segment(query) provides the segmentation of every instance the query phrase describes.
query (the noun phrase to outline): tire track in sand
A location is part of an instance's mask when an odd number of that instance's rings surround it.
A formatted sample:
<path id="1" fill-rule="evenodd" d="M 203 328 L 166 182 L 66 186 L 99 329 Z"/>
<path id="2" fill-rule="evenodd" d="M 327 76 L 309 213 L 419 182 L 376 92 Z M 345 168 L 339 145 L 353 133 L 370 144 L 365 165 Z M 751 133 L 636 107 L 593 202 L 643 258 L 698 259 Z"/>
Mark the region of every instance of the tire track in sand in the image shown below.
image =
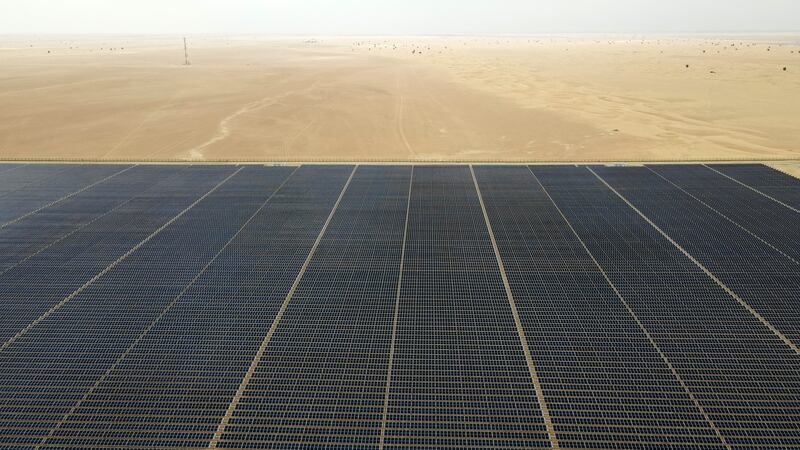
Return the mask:
<path id="1" fill-rule="evenodd" d="M 278 104 L 283 99 L 290 96 L 315 89 L 320 82 L 315 81 L 306 88 L 286 91 L 280 94 L 267 96 L 259 100 L 246 104 L 236 111 L 222 119 L 219 123 L 215 135 L 202 144 L 190 149 L 187 151 L 189 159 L 194 160 L 204 160 L 203 150 L 220 142 L 228 138 L 232 132 L 232 128 L 231 123 L 241 116 Z"/>
<path id="2" fill-rule="evenodd" d="M 416 153 L 410 143 L 405 133 L 404 121 L 405 109 L 405 97 L 401 91 L 401 83 L 398 77 L 397 84 L 397 103 L 395 117 L 396 115 L 396 129 L 399 136 L 409 154 L 410 159 L 416 160 Z"/>

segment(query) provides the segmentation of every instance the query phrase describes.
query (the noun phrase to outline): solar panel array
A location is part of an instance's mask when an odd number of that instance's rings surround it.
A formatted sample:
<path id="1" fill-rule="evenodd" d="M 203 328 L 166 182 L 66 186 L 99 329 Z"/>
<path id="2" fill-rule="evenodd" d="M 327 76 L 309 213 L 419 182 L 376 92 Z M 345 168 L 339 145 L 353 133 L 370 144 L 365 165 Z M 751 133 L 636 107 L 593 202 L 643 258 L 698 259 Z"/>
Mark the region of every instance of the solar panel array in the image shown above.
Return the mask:
<path id="1" fill-rule="evenodd" d="M 795 209 L 800 209 L 800 180 L 785 173 L 770 168 L 760 164 L 751 164 L 747 165 L 708 165 L 707 167 L 717 171 L 735 181 L 752 188 L 756 191 L 786 204 Z"/>
<path id="2" fill-rule="evenodd" d="M 403 278 L 400 288 L 393 360 L 386 423 L 386 448 L 414 447 L 419 448 L 517 448 L 548 447 L 543 419 L 496 261 L 476 190 L 468 166 L 455 167 L 416 167 L 411 190 Z"/>
<path id="3" fill-rule="evenodd" d="M 701 166 L 695 167 L 663 166 L 622 170 L 615 168 L 596 168 L 598 173 L 735 293 L 760 313 L 796 344 L 800 345 L 800 272 L 797 265 L 800 258 L 800 229 L 796 222 L 797 213 Z"/>
<path id="4" fill-rule="evenodd" d="M 713 431 L 692 399 L 639 322 L 638 316 L 622 301 L 582 243 L 583 236 L 577 236 L 538 180 L 527 167 L 494 168 L 486 167 L 477 170 L 505 266 L 537 366 L 550 412 L 563 448 L 600 448 L 613 444 L 615 448 L 640 448 L 656 444 L 673 444 L 675 448 L 688 448 L 688 444 L 718 444 Z M 554 197 L 564 197 L 567 184 L 549 186 Z M 550 181 L 551 169 L 536 169 L 543 180 Z M 565 201 L 564 208 L 572 207 Z"/>
<path id="5" fill-rule="evenodd" d="M 762 165 L 544 166 L 232 166 L 0 164 L 0 449 L 401 448 L 726 449 L 800 448 L 800 181 Z"/>

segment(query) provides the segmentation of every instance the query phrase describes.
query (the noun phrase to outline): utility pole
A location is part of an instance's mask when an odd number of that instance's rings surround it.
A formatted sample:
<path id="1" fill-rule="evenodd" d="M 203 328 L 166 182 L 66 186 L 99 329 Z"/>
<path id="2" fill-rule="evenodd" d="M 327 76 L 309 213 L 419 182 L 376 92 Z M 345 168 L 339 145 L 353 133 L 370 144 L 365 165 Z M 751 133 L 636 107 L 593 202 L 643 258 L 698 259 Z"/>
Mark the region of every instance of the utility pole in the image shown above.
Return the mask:
<path id="1" fill-rule="evenodd" d="M 184 37 L 184 41 L 185 59 L 185 64 L 186 66 L 190 66 L 191 64 L 189 57 L 188 49 L 188 45 L 186 37 Z"/>

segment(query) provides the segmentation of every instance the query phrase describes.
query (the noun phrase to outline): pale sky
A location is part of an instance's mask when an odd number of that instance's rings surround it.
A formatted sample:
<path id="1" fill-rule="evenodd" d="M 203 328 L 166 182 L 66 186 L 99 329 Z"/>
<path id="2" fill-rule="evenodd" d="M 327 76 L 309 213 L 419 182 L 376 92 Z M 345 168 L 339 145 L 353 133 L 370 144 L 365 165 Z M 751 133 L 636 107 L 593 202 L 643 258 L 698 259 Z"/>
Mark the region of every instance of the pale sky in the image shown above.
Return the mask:
<path id="1" fill-rule="evenodd" d="M 524 34 L 570 32 L 766 32 L 800 31 L 800 0 L 151 0 L 0 0 L 0 34 L 89 33 L 135 33 L 170 34 L 174 33 L 346 35 L 363 34 Z"/>

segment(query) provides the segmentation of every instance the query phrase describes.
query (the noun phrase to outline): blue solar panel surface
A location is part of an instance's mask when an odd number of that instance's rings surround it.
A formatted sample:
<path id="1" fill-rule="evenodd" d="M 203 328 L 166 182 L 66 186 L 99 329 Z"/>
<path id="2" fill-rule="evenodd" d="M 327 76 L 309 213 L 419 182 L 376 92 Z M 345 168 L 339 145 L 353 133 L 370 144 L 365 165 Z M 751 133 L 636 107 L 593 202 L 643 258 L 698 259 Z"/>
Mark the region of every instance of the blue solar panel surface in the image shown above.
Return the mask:
<path id="1" fill-rule="evenodd" d="M 377 446 L 379 439 L 384 400 L 395 293 L 398 279 L 407 199 L 411 167 L 365 167 L 356 173 L 344 194 L 290 301 L 248 383 L 243 389 L 243 396 L 219 440 L 218 448 L 265 448 L 277 445 L 289 447 L 318 446 L 347 448 Z"/>
<path id="2" fill-rule="evenodd" d="M 744 164 L 740 165 L 710 165 L 706 166 L 738 182 L 789 206 L 795 209 L 800 209 L 800 180 L 787 174 L 759 164 Z"/>
<path id="3" fill-rule="evenodd" d="M 734 292 L 765 317 L 796 344 L 800 345 L 800 272 L 800 229 L 797 218 L 798 214 L 721 176 L 702 166 L 657 166 L 650 168 L 595 168 L 600 175 Z"/>
<path id="4" fill-rule="evenodd" d="M 0 448 L 19 449 L 396 449 L 400 448 L 725 449 L 800 449 L 800 181 L 761 165 L 545 166 L 269 166 L 0 164 Z"/>
<path id="5" fill-rule="evenodd" d="M 800 444 L 797 417 L 798 397 L 792 392 L 800 392 L 800 361 L 798 353 L 712 279 L 588 168 L 576 167 L 570 169 L 534 168 L 535 172 L 609 277 L 674 367 L 727 444 L 731 446 L 751 448 L 783 448 Z"/>
<path id="6" fill-rule="evenodd" d="M 638 321 L 638 317 L 616 293 L 569 224 L 530 170 L 525 167 L 483 167 L 476 170 L 512 289 L 544 389 L 548 407 L 563 447 L 599 448 L 614 442 L 616 448 L 637 448 L 671 444 L 676 449 L 702 444 L 714 448 L 722 448 L 712 428 L 681 382 Z"/>
<path id="7" fill-rule="evenodd" d="M 403 276 L 400 293 L 386 428 L 385 448 L 549 448 L 542 416 L 498 268 L 469 168 L 464 166 L 434 167 L 415 167 L 411 196 Z"/>

